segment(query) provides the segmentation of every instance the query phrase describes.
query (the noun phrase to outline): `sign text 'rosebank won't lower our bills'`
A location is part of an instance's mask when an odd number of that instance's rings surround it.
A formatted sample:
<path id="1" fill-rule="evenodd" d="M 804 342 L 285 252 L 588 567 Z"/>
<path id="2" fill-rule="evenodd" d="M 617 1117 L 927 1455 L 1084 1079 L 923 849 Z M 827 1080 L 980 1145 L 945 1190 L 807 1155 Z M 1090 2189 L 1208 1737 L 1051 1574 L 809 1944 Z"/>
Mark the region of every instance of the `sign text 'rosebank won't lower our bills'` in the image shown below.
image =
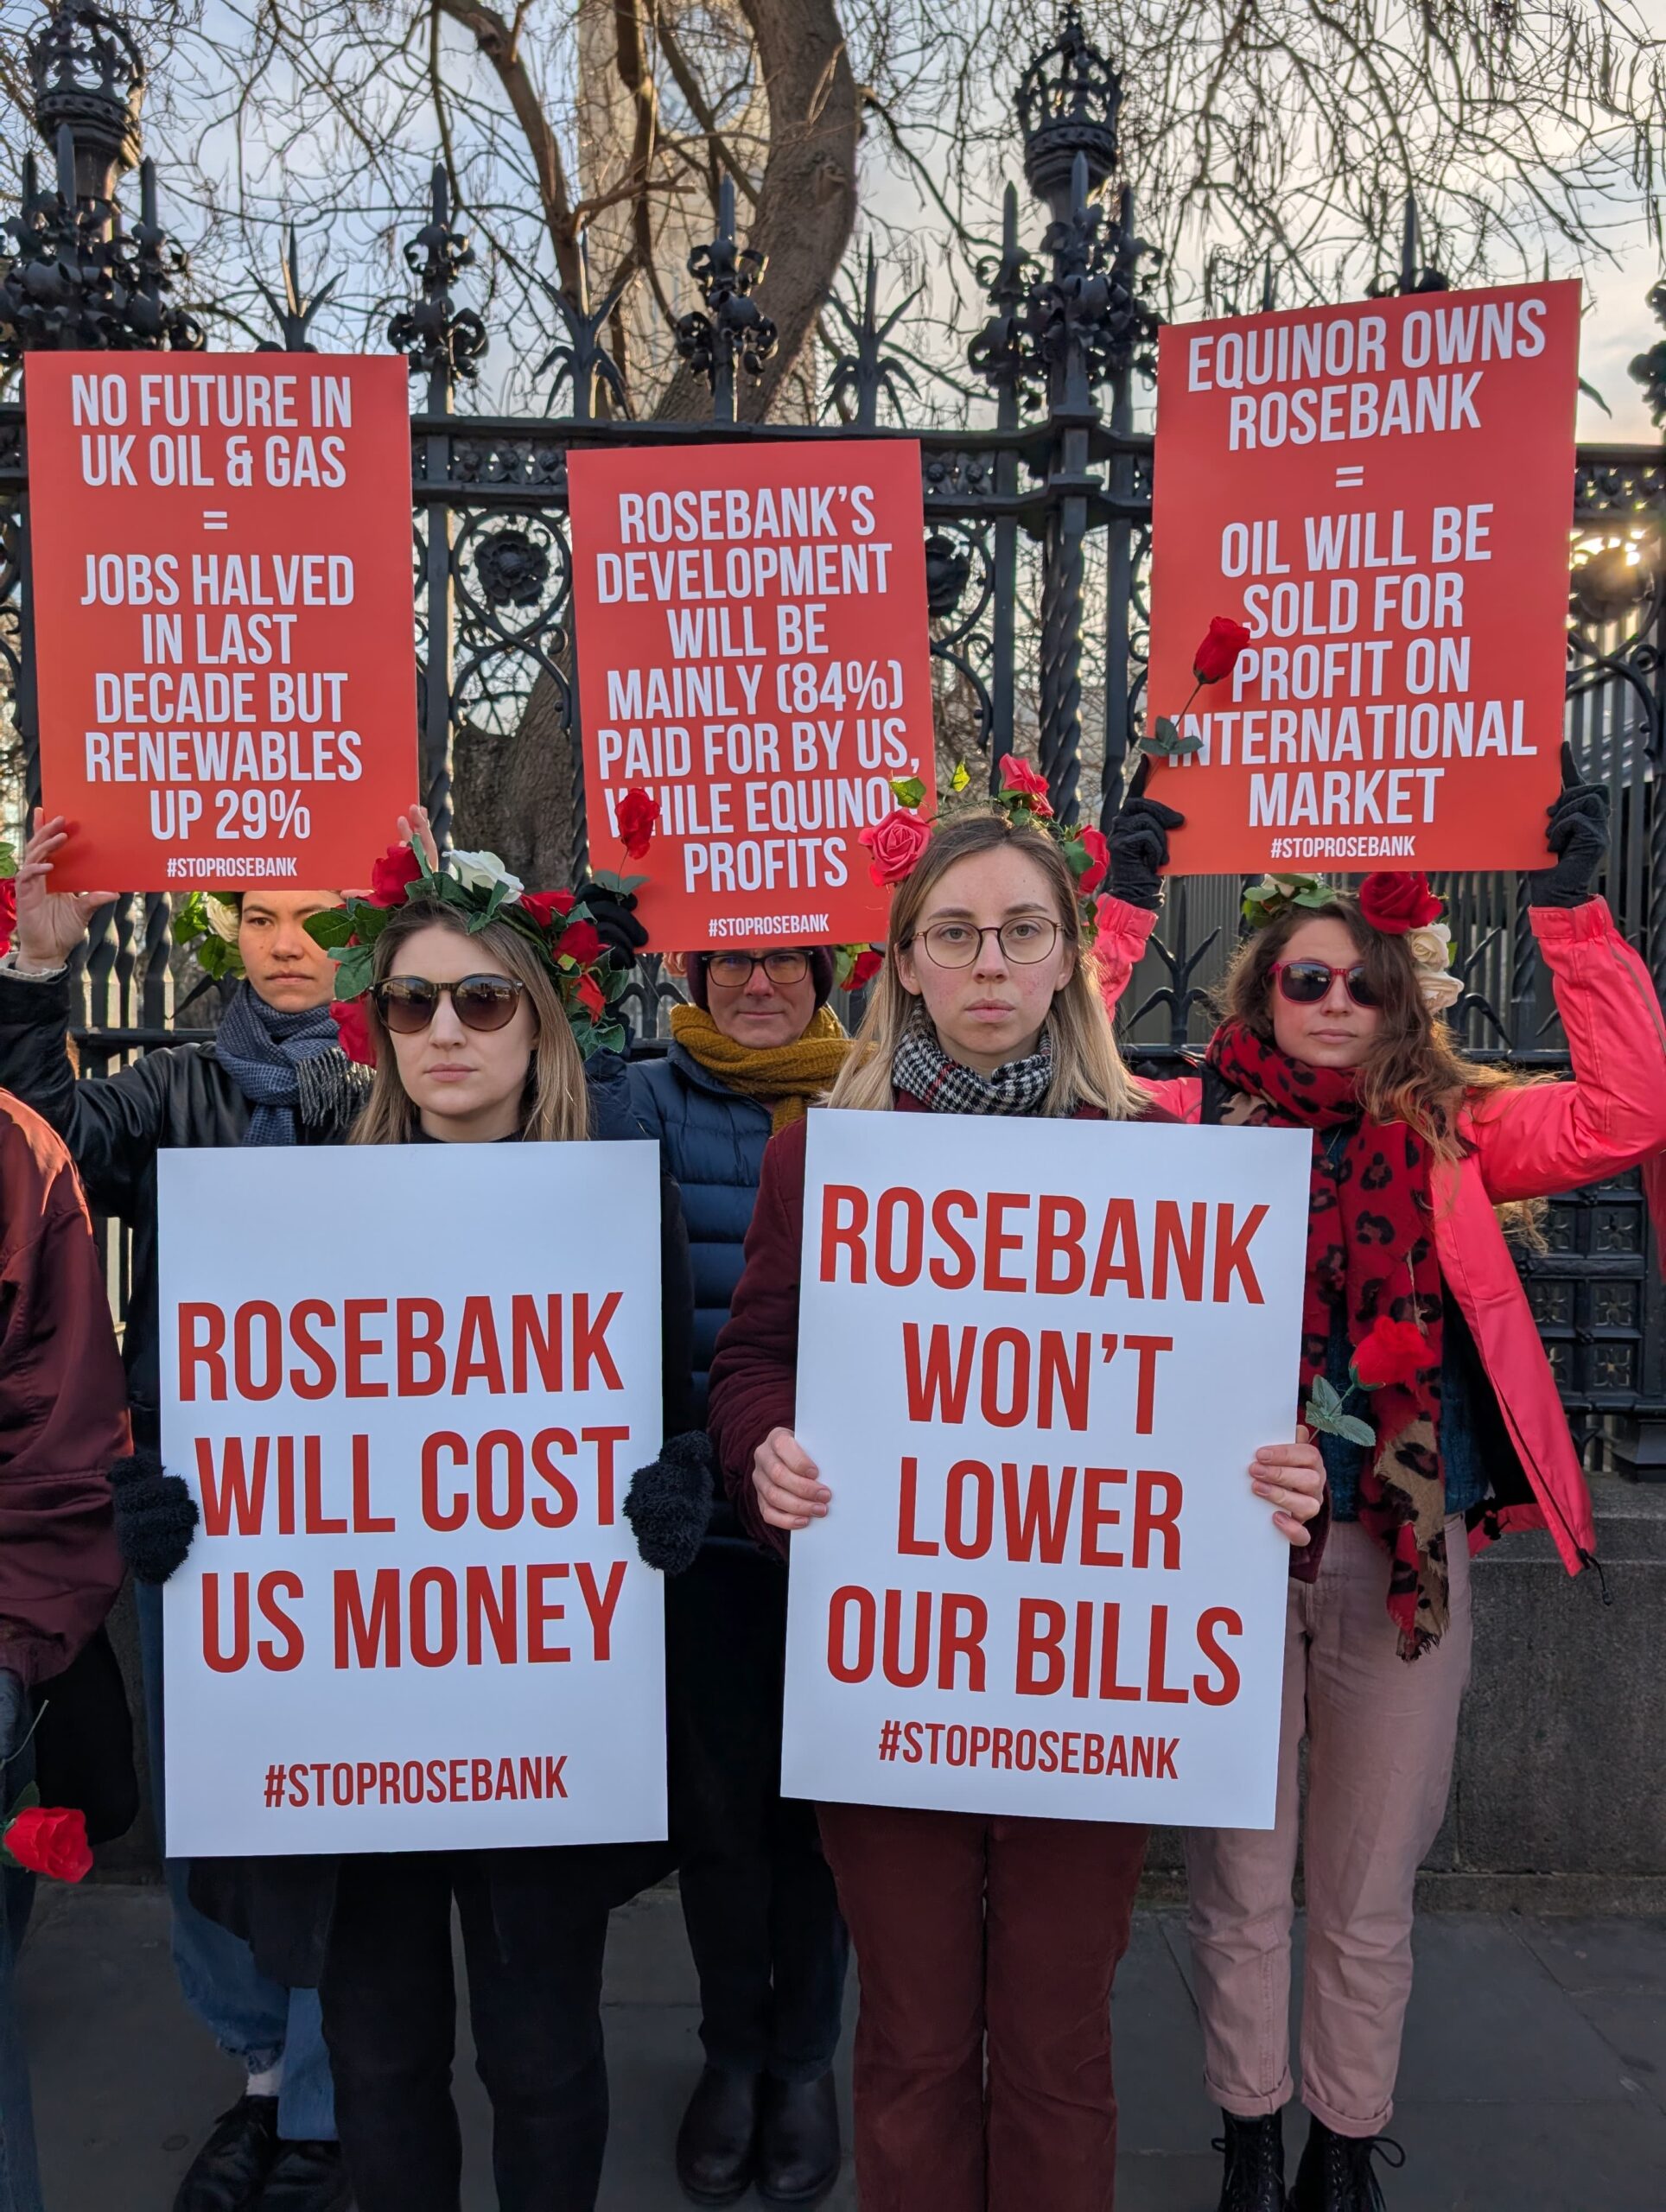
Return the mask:
<path id="1" fill-rule="evenodd" d="M 832 1492 L 829 1515 L 792 1538 L 782 1787 L 795 1796 L 976 1811 L 1250 1827 L 1272 1824 L 1288 1553 L 1246 1474 L 1256 1448 L 1294 1434 L 1310 1150 L 1306 1133 L 818 1111 L 810 1116 L 795 1428 Z"/>

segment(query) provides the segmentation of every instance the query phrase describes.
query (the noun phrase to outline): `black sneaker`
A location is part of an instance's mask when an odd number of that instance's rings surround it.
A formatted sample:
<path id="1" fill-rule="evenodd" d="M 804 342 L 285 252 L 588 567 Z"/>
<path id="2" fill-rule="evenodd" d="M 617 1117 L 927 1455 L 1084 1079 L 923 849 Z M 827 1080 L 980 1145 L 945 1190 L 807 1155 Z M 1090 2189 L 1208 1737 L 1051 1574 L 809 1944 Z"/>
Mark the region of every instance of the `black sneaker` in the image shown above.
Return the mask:
<path id="1" fill-rule="evenodd" d="M 351 2212 L 352 2193 L 340 2144 L 333 2140 L 280 2140 L 278 2156 L 258 2201 L 258 2212 Z"/>
<path id="2" fill-rule="evenodd" d="M 1226 2132 L 1211 2146 L 1224 2152 L 1224 2171 L 1218 2212 L 1285 2212 L 1285 2195 L 1281 2112 L 1246 2119 L 1222 2111 Z"/>
<path id="3" fill-rule="evenodd" d="M 174 2201 L 173 2212 L 253 2212 L 281 2149 L 277 2132 L 277 2100 L 274 2097 L 245 2095 L 220 2116 L 185 2175 Z"/>
<path id="4" fill-rule="evenodd" d="M 1385 2198 L 1371 2161 L 1377 2155 L 1393 2170 L 1404 2166 L 1405 2154 L 1401 2146 L 1384 2136 L 1348 2137 L 1337 2134 L 1313 2116 L 1288 2203 L 1289 2212 L 1387 2212 Z"/>

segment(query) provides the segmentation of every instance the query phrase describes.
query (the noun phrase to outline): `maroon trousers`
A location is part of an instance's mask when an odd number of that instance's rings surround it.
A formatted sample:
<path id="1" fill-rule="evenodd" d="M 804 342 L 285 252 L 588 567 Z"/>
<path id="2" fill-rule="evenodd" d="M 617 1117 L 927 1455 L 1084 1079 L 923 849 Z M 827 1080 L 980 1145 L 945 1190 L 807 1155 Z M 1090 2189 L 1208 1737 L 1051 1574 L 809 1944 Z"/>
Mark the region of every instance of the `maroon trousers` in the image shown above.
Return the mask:
<path id="1" fill-rule="evenodd" d="M 857 1957 L 862 1996 L 854 2057 L 857 2190 L 866 2212 L 1109 2212 L 1114 2200 L 1116 2118 L 1112 2075 L 1110 1999 L 1116 1967 L 1126 1947 L 1148 1830 L 1127 1825 L 989 1816 L 826 1803 L 817 1807 L 823 1838 Z"/>

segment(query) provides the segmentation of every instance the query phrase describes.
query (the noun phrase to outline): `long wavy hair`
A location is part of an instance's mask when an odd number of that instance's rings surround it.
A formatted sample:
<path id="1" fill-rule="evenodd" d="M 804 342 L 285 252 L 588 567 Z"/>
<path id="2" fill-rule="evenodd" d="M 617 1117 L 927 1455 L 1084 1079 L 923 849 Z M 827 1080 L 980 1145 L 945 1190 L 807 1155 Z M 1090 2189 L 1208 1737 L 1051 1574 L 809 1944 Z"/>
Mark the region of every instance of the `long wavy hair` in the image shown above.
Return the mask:
<path id="1" fill-rule="evenodd" d="M 520 1135 L 525 1141 L 578 1141 L 589 1135 L 588 1099 L 582 1064 L 553 979 L 534 946 L 512 925 L 495 922 L 471 933 L 465 918 L 436 900 L 417 899 L 393 914 L 377 939 L 372 959 L 372 985 L 379 984 L 394 970 L 402 950 L 417 932 L 438 926 L 466 938 L 506 974 L 523 983 L 534 1016 L 535 1034 L 521 1109 Z M 409 1142 L 418 1127 L 420 1116 L 400 1077 L 395 1051 L 372 997 L 367 1002 L 367 1022 L 377 1057 L 370 1098 L 353 1130 L 352 1142 L 370 1144 Z"/>
<path id="2" fill-rule="evenodd" d="M 1472 1061 L 1457 1051 L 1445 1020 L 1433 1013 L 1417 984 L 1416 971 L 1404 937 L 1380 932 L 1365 921 L 1355 894 L 1339 889 L 1324 907 L 1286 909 L 1239 946 L 1218 995 L 1222 1015 L 1237 1020 L 1264 1042 L 1273 1042 L 1272 970 L 1295 932 L 1311 919 L 1339 921 L 1352 939 L 1381 1011 L 1381 1022 L 1361 1071 L 1359 1096 L 1364 1111 L 1376 1122 L 1402 1122 L 1415 1131 L 1436 1157 L 1452 1162 L 1465 1151 L 1458 1124 L 1463 1110 L 1485 1112 L 1487 1099 L 1521 1083 L 1511 1072 Z"/>
<path id="3" fill-rule="evenodd" d="M 1057 1118 L 1083 1104 L 1097 1106 L 1113 1121 L 1138 1118 L 1150 1096 L 1122 1063 L 1097 985 L 1096 964 L 1090 949 L 1081 944 L 1074 877 L 1058 845 L 1043 831 L 990 809 L 963 814 L 935 831 L 913 871 L 897 887 L 893 899 L 885 968 L 875 982 L 850 1055 L 828 1096 L 830 1107 L 887 1111 L 894 1106 L 892 1073 L 894 1053 L 920 1002 L 901 982 L 895 954 L 912 944 L 931 898 L 948 871 L 961 861 L 1003 849 L 1016 850 L 1032 861 L 1046 880 L 1048 899 L 1073 957 L 1069 975 L 1056 991 L 1046 1021 L 1052 1052 L 1052 1076 L 1041 1112 Z"/>

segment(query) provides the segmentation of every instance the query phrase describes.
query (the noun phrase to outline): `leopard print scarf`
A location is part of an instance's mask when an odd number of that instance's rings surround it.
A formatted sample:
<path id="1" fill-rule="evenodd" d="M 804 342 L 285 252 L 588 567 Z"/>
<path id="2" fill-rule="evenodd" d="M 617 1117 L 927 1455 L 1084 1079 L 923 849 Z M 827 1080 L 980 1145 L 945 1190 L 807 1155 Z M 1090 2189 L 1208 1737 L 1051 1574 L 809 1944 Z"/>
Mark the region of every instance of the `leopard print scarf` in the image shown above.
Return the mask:
<path id="1" fill-rule="evenodd" d="M 1305 1126 L 1314 1131 L 1301 1359 L 1304 1393 L 1324 1368 L 1333 1319 L 1339 1310 L 1355 1346 L 1380 1316 L 1414 1321 L 1428 1341 L 1428 1360 L 1410 1382 L 1373 1389 L 1363 1411 L 1378 1439 L 1360 1481 L 1359 1518 L 1391 1555 L 1388 1608 L 1397 1627 L 1401 1656 L 1413 1660 L 1440 1640 L 1449 1618 L 1445 1481 L 1438 1440 L 1440 1413 L 1443 1292 L 1433 1235 L 1428 1158 L 1423 1141 L 1404 1123 L 1376 1123 L 1362 1116 L 1354 1071 L 1314 1068 L 1291 1058 L 1238 1021 L 1228 1021 L 1211 1039 L 1206 1059 L 1228 1090 L 1222 1120 L 1230 1124 Z M 1340 1128 L 1350 1132 L 1333 1166 L 1320 1135 Z"/>

